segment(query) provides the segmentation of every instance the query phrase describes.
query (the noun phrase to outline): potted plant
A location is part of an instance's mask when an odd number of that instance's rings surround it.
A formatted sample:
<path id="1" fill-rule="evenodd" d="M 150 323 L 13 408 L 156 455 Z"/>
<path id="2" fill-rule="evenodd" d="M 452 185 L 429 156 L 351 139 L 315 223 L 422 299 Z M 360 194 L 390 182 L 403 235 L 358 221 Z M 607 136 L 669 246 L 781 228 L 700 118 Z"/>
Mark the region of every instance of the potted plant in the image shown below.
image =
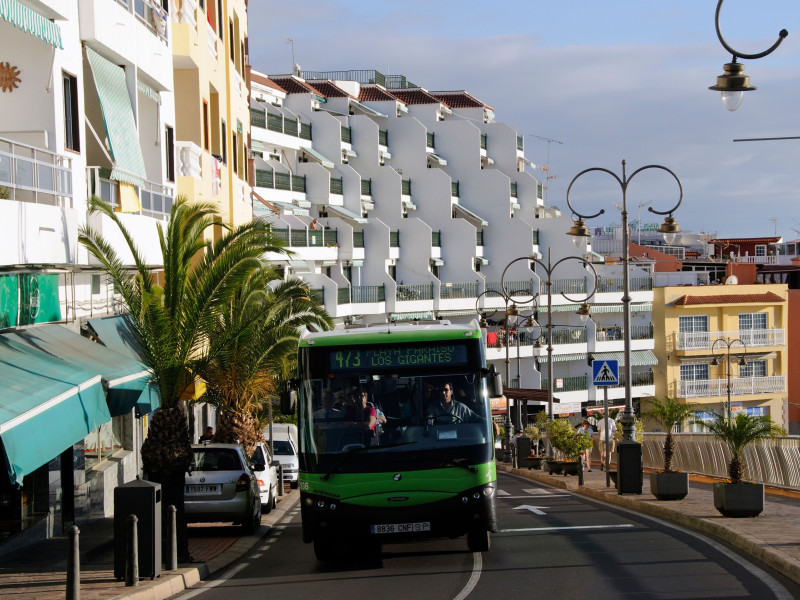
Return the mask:
<path id="1" fill-rule="evenodd" d="M 707 428 L 727 446 L 732 456 L 728 466 L 729 481 L 713 483 L 713 495 L 715 508 L 725 517 L 755 517 L 763 511 L 764 499 L 764 485 L 743 480 L 745 469 L 743 454 L 745 448 L 754 442 L 787 435 L 785 430 L 774 424 L 768 415 L 749 415 L 743 410 L 733 412 L 729 400 L 725 405 L 722 413 L 711 411 L 712 419 L 708 421 L 694 421 Z"/>
<path id="2" fill-rule="evenodd" d="M 544 411 L 540 411 L 536 416 L 533 424 L 528 425 L 523 431 L 523 435 L 529 438 L 531 442 L 531 454 L 528 458 L 527 468 L 540 469 L 545 456 L 539 451 L 541 441 L 548 422 L 548 416 Z"/>
<path id="3" fill-rule="evenodd" d="M 572 474 L 577 476 L 580 465 L 578 459 L 582 453 L 593 447 L 593 440 L 588 436 L 577 431 L 567 419 L 556 419 L 548 423 L 547 432 L 554 448 L 564 456 L 564 460 L 560 461 L 562 471 L 564 475 Z M 551 460 L 547 460 L 548 470 L 552 471 L 550 467 Z"/>
<path id="4" fill-rule="evenodd" d="M 689 405 L 680 403 L 669 397 L 665 397 L 663 401 L 656 398 L 650 398 L 650 408 L 642 414 L 642 418 L 654 420 L 663 427 L 666 432 L 666 436 L 663 447 L 664 463 L 664 469 L 650 474 L 650 486 L 651 492 L 658 500 L 677 500 L 685 498 L 688 493 L 688 473 L 679 472 L 672 469 L 672 462 L 675 450 L 674 429 L 691 416 L 694 411 Z"/>

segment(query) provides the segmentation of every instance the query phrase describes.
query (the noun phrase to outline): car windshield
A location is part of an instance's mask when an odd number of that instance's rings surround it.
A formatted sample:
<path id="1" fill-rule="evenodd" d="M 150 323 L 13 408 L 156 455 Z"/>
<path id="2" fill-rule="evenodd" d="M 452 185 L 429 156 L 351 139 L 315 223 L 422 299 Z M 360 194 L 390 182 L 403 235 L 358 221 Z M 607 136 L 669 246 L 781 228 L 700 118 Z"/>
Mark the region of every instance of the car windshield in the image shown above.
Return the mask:
<path id="1" fill-rule="evenodd" d="M 241 471 L 243 468 L 239 454 L 235 450 L 226 448 L 205 448 L 194 450 L 193 454 L 192 471 Z"/>
<path id="2" fill-rule="evenodd" d="M 293 455 L 294 451 L 289 441 L 285 440 L 273 440 L 273 447 L 275 455 L 288 456 Z"/>

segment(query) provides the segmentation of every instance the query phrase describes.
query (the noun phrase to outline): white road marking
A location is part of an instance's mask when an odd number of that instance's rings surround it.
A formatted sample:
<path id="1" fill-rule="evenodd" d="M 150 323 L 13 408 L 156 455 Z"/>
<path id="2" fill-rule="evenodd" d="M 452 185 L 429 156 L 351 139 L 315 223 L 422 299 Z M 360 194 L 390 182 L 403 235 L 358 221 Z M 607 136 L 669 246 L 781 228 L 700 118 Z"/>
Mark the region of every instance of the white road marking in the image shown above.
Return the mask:
<path id="1" fill-rule="evenodd" d="M 544 507 L 525 505 L 515 507 L 515 510 L 527 510 L 535 514 L 540 515 L 546 515 L 546 513 L 539 509 L 547 508 L 549 507 Z"/>
<path id="2" fill-rule="evenodd" d="M 527 488 L 522 490 L 522 491 L 531 495 L 552 495 L 552 492 L 549 491 L 541 488 Z"/>
<path id="3" fill-rule="evenodd" d="M 202 587 L 187 593 L 187 594 L 180 596 L 181 600 L 185 600 L 199 595 L 206 591 L 218 586 L 234 577 L 237 573 L 249 566 L 249 563 L 245 562 L 232 568 L 213 581 L 210 582 Z"/>
<path id="4" fill-rule="evenodd" d="M 508 492 L 504 490 L 498 490 L 497 493 L 498 496 L 508 496 L 510 495 L 509 492 Z"/>
<path id="5" fill-rule="evenodd" d="M 253 554 L 252 553 L 251 558 L 255 559 L 260 558 L 264 555 L 261 553 L 255 553 L 257 554 Z"/>
<path id="6" fill-rule="evenodd" d="M 482 555 L 478 552 L 473 552 L 473 568 L 471 576 L 465 586 L 461 591 L 453 600 L 464 600 L 473 590 L 479 581 L 482 570 Z"/>
<path id="7" fill-rule="evenodd" d="M 634 527 L 634 524 L 619 524 L 615 525 L 598 525 L 576 526 L 547 527 L 533 528 L 505 529 L 500 530 L 500 533 L 531 532 L 544 531 L 574 530 L 597 529 L 607 529 L 630 528 Z"/>
<path id="8" fill-rule="evenodd" d="M 537 497 L 537 501 L 542 501 L 546 499 L 555 498 L 568 497 L 572 494 L 551 494 L 546 497 L 540 496 Z M 517 496 L 509 496 L 504 497 L 503 499 L 531 499 L 531 495 Z"/>

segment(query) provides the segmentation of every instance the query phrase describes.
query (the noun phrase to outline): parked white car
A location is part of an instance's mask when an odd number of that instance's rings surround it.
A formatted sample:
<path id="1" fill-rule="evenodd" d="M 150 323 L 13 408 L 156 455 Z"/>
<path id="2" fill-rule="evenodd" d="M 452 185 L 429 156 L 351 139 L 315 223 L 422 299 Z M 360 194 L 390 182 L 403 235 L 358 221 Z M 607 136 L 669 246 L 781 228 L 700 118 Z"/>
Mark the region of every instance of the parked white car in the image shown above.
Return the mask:
<path id="1" fill-rule="evenodd" d="M 298 452 L 296 426 L 292 425 L 277 424 L 273 426 L 273 444 L 274 458 L 281 464 L 283 471 L 283 482 L 288 481 L 293 489 L 299 488 L 299 456 Z M 269 428 L 265 428 L 263 433 L 266 440 L 269 440 Z"/>
<path id="2" fill-rule="evenodd" d="M 262 513 L 268 514 L 276 505 L 278 489 L 278 469 L 279 461 L 273 460 L 268 447 L 264 442 L 259 442 L 251 458 L 251 462 L 257 465 L 263 466 L 264 470 L 256 472 L 260 494 L 260 499 L 262 507 Z"/>

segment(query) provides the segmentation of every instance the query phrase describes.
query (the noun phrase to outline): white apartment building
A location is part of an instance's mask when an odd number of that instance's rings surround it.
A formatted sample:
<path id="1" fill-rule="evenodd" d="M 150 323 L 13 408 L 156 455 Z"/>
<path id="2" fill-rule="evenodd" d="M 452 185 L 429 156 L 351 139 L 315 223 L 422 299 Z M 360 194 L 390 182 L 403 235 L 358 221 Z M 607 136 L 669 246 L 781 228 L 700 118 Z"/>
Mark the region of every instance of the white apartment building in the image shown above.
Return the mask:
<path id="1" fill-rule="evenodd" d="M 0 247 L 0 311 L 3 321 L 0 336 L 0 373 L 5 385 L 0 397 L 0 440 L 5 468 L 0 475 L 0 552 L 7 552 L 34 539 L 61 533 L 66 525 L 86 518 L 113 515 L 113 487 L 141 473 L 137 451 L 146 430 L 147 414 L 159 405 L 147 384 L 148 374 L 120 334 L 124 330 L 115 315 L 114 291 L 77 241 L 80 226 L 88 225 L 104 233 L 126 263 L 132 262 L 114 225 L 104 218 L 87 216 L 87 196 L 95 194 L 117 207 L 149 264 L 157 267 L 161 262 L 155 223 L 167 217 L 175 194 L 173 76 L 168 3 L 125 0 L 7 0 L 0 5 L 0 98 L 0 219 L 3 243 Z M 107 349 L 86 339 L 89 334 L 106 345 Z"/>
<path id="2" fill-rule="evenodd" d="M 599 258 L 587 249 L 579 253 L 566 234 L 573 222 L 556 209 L 544 206 L 542 185 L 524 154 L 524 135 L 505 123 L 496 122 L 493 108 L 465 91 L 434 91 L 416 86 L 401 75 L 386 76 L 376 71 L 309 72 L 275 76 L 251 72 L 251 148 L 253 156 L 254 216 L 269 221 L 295 255 L 271 257 L 284 265 L 286 276 L 305 280 L 337 321 L 346 325 L 434 319 L 462 322 L 484 315 L 492 325 L 487 330 L 487 357 L 511 387 L 546 389 L 547 345 L 543 326 L 503 344 L 506 302 L 491 290 L 502 290 L 501 278 L 524 315 L 533 314 L 532 296 L 537 294 L 536 319 L 542 326 L 548 323 L 545 270 L 522 258 L 535 255 L 553 264 L 568 256 Z M 621 267 L 596 263 L 596 292 L 593 273 L 578 260 L 566 260 L 552 270 L 553 377 L 555 395 L 571 413 L 603 398 L 590 383 L 592 358 L 623 358 Z M 638 398 L 653 394 L 652 276 L 646 270 L 632 266 L 632 327 L 633 397 Z M 574 312 L 579 307 L 561 294 L 579 302 L 591 294 L 592 318 L 584 324 Z M 611 388 L 609 397 L 617 402 L 624 397 L 624 387 Z"/>

